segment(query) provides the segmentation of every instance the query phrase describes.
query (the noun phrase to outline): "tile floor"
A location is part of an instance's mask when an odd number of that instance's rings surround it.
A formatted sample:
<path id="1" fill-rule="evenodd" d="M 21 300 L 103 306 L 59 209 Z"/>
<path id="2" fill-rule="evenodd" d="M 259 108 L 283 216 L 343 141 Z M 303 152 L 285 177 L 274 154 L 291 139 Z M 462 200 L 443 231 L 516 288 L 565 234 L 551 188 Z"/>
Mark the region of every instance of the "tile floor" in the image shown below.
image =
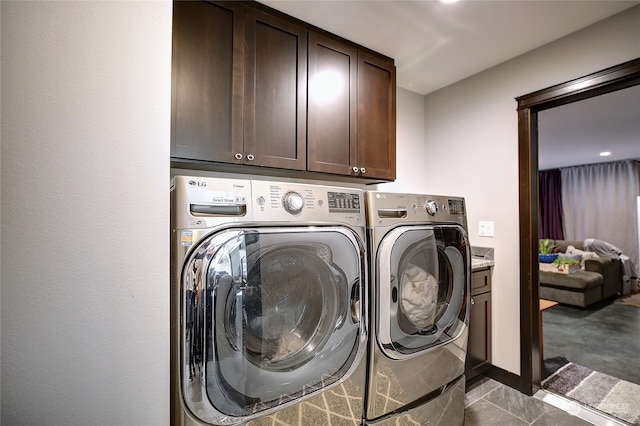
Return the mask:
<path id="1" fill-rule="evenodd" d="M 491 379 L 484 378 L 468 386 L 465 399 L 465 426 L 579 426 L 592 424 L 533 397 L 527 396 L 509 387 Z"/>

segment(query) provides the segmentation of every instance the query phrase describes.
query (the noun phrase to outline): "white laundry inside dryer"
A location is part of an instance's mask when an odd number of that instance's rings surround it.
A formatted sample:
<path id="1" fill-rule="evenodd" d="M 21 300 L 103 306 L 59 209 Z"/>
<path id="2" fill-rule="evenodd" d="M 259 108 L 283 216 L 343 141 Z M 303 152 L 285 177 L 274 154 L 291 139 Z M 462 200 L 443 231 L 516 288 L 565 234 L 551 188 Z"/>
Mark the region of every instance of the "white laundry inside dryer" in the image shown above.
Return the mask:
<path id="1" fill-rule="evenodd" d="M 437 311 L 438 295 L 438 281 L 434 276 L 418 266 L 414 264 L 408 264 L 404 270 L 401 279 L 401 297 L 403 310 L 408 319 L 416 326 L 420 328 L 428 327 L 434 324 Z"/>

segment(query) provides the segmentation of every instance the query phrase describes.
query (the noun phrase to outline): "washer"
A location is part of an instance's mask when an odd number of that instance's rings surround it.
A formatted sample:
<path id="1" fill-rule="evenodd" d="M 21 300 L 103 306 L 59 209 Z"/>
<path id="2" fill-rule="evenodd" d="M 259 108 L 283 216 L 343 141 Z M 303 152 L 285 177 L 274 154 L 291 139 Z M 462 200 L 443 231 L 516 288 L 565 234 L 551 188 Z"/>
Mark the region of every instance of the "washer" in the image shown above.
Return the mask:
<path id="1" fill-rule="evenodd" d="M 175 176 L 171 186 L 172 269 L 171 298 L 171 341 L 172 417 L 174 425 L 202 425 L 277 424 L 302 425 L 335 423 L 361 425 L 366 379 L 367 322 L 366 259 L 364 199 L 362 190 L 296 183 L 204 177 Z"/>
<path id="2" fill-rule="evenodd" d="M 368 379 L 366 401 L 365 424 L 372 425 L 412 424 L 421 425 L 462 425 L 464 421 L 464 369 L 467 343 L 471 268 L 471 259 L 464 198 L 366 191 L 367 228 L 370 257 L 371 297 L 371 322 Z"/>

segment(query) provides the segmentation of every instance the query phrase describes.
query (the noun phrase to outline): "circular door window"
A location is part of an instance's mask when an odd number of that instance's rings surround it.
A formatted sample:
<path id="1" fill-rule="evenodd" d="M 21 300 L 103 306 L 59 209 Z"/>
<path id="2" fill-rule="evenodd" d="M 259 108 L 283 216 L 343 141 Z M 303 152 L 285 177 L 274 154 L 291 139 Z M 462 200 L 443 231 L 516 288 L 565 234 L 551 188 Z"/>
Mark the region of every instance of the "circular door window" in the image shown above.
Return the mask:
<path id="1" fill-rule="evenodd" d="M 400 278 L 399 287 L 399 309 L 398 322 L 402 331 L 408 334 L 430 335 L 437 331 L 436 323 L 440 320 L 450 302 L 452 290 L 452 284 L 453 274 L 451 264 L 443 250 L 427 241 L 421 241 L 410 246 L 402 256 L 398 270 Z M 433 254 L 435 250 L 435 259 Z"/>
<path id="2" fill-rule="evenodd" d="M 459 337 L 465 327 L 468 309 L 466 301 L 468 296 L 469 280 L 468 268 L 470 256 L 467 236 L 463 228 L 455 225 L 400 227 L 390 232 L 383 240 L 378 250 L 377 261 L 378 296 L 379 300 L 378 337 L 384 352 L 391 358 L 400 359 L 444 344 Z"/>
<path id="3" fill-rule="evenodd" d="M 314 357 L 328 340 L 340 314 L 339 306 L 343 298 L 340 289 L 347 285 L 344 273 L 318 256 L 315 246 L 294 246 L 288 245 L 267 250 L 252 258 L 247 273 L 247 281 L 234 286 L 229 293 L 226 305 L 226 318 L 225 325 L 229 343 L 236 346 L 240 340 L 246 359 L 262 369 L 285 371 L 300 367 Z M 240 312 L 241 321 L 236 320 Z"/>
<path id="4" fill-rule="evenodd" d="M 291 228 L 231 229 L 214 234 L 199 247 L 185 271 L 193 267 L 199 271 L 193 285 L 185 288 L 185 307 L 193 311 L 185 318 L 191 318 L 193 332 L 185 333 L 185 377 L 203 378 L 190 406 L 197 407 L 204 403 L 213 418 L 229 416 L 245 420 L 254 415 L 312 395 L 319 391 L 336 385 L 356 370 L 356 360 L 361 360 L 366 349 L 366 329 L 361 320 L 363 307 L 360 303 L 363 290 L 360 285 L 365 270 L 363 243 L 352 231 L 339 227 Z M 196 296 L 192 303 L 186 303 L 191 294 Z M 195 259 L 200 253 L 202 261 Z"/>

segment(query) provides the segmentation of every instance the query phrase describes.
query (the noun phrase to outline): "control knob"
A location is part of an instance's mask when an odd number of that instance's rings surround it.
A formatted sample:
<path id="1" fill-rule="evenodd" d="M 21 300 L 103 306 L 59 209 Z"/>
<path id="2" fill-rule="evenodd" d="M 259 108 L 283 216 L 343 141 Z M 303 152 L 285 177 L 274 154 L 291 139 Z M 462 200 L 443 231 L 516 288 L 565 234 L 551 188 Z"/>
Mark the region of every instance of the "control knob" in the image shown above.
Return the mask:
<path id="1" fill-rule="evenodd" d="M 304 200 L 302 196 L 298 193 L 293 191 L 288 191 L 290 192 L 285 193 L 282 200 L 283 206 L 286 211 L 292 214 L 296 214 L 300 212 L 304 206 Z"/>
<path id="2" fill-rule="evenodd" d="M 435 216 L 438 210 L 438 206 L 436 202 L 432 200 L 430 200 L 425 203 L 425 208 L 428 214 L 432 215 L 430 216 Z"/>

